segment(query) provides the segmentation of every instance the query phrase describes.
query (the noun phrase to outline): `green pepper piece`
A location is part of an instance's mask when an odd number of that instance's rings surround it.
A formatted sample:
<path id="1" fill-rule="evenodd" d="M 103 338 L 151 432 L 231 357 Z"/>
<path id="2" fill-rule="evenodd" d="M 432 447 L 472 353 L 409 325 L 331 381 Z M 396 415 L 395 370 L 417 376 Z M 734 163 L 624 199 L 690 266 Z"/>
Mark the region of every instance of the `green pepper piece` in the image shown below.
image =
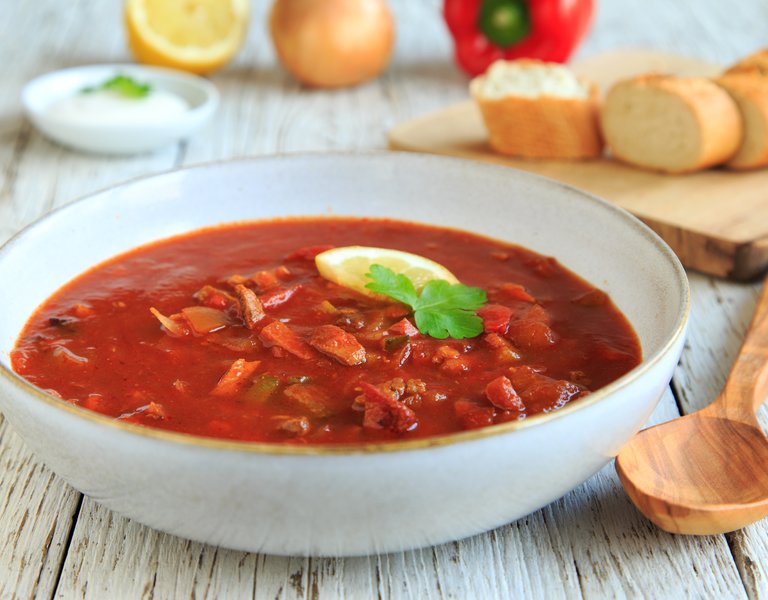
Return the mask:
<path id="1" fill-rule="evenodd" d="M 256 378 L 250 388 L 244 394 L 245 399 L 257 403 L 264 403 L 276 392 L 280 384 L 279 378 L 268 374 L 262 374 Z"/>
<path id="2" fill-rule="evenodd" d="M 503 48 L 507 48 L 527 36 L 531 29 L 529 9 L 525 0 L 484 0 L 479 14 L 478 27 L 486 37 L 494 44 Z"/>
<path id="3" fill-rule="evenodd" d="M 313 380 L 310 376 L 302 375 L 297 376 L 289 376 L 286 381 L 290 384 L 298 384 L 309 383 Z"/>
<path id="4" fill-rule="evenodd" d="M 392 336 L 384 338 L 383 343 L 384 350 L 388 352 L 392 352 L 399 349 L 409 342 L 410 338 L 408 335 L 401 335 L 399 336 Z"/>

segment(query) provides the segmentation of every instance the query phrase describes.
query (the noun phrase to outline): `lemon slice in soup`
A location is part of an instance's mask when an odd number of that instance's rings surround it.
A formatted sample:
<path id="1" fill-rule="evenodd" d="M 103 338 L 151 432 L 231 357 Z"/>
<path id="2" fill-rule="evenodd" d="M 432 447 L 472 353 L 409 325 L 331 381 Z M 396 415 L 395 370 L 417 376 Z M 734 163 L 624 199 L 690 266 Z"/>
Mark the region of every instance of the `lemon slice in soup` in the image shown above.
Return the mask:
<path id="1" fill-rule="evenodd" d="M 448 269 L 438 263 L 422 256 L 406 252 L 391 249 L 362 246 L 346 246 L 328 250 L 317 255 L 315 259 L 317 269 L 323 277 L 335 283 L 371 297 L 380 296 L 364 286 L 372 281 L 366 275 L 373 264 L 381 265 L 406 276 L 411 280 L 418 291 L 431 280 L 445 280 L 452 284 L 460 282 Z"/>

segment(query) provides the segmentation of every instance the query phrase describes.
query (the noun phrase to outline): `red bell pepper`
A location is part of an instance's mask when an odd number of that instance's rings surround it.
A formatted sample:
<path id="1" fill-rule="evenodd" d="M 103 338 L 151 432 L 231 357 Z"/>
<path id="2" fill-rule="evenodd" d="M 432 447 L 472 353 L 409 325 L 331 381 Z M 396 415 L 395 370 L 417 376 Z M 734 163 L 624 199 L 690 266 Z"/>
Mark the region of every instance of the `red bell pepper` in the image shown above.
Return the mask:
<path id="1" fill-rule="evenodd" d="M 533 58 L 553 62 L 565 62 L 584 36 L 591 22 L 594 11 L 594 0 L 444 0 L 444 16 L 448 27 L 454 39 L 456 58 L 460 67 L 471 76 L 481 74 L 495 61 L 501 59 Z"/>

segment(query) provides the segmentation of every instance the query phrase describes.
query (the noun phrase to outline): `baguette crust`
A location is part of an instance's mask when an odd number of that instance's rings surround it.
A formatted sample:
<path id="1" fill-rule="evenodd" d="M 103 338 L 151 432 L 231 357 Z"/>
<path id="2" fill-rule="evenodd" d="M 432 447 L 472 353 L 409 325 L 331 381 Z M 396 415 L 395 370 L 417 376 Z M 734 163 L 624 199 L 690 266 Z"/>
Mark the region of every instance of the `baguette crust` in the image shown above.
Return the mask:
<path id="1" fill-rule="evenodd" d="M 744 70 L 742 71 L 730 72 L 715 81 L 731 95 L 737 105 L 742 115 L 744 127 L 744 136 L 740 147 L 736 154 L 728 161 L 727 167 L 737 170 L 742 170 L 768 166 L 768 78 L 754 70 Z M 767 68 L 768 66 L 768 51 L 765 55 Z"/>
<path id="2" fill-rule="evenodd" d="M 712 81 L 704 78 L 682 78 L 653 74 L 649 74 L 622 81 L 613 86 L 607 96 L 601 118 L 603 134 L 615 157 L 626 163 L 668 173 L 683 173 L 696 171 L 726 162 L 738 151 L 743 135 L 743 125 L 737 106 L 728 94 Z"/>
<path id="3" fill-rule="evenodd" d="M 726 71 L 726 74 L 745 73 L 758 73 L 765 76 L 768 76 L 768 48 L 757 51 L 736 63 Z"/>
<path id="4" fill-rule="evenodd" d="M 499 153 L 517 157 L 541 159 L 582 159 L 599 157 L 602 153 L 603 145 L 599 127 L 599 107 L 597 85 L 582 78 L 578 79 L 590 90 L 586 98 L 557 97 L 543 94 L 533 97 L 511 94 L 498 98 L 483 95 L 478 77 L 470 86 L 470 90 L 481 112 L 488 133 L 490 146 Z M 517 62 L 522 66 L 547 64 L 540 61 L 522 60 Z"/>

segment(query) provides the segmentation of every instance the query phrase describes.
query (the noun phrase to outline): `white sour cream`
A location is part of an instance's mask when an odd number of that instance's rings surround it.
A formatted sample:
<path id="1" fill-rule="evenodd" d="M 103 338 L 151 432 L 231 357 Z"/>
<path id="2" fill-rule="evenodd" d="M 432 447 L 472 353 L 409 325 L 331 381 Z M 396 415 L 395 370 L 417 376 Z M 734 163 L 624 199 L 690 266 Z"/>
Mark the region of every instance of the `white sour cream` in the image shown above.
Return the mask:
<path id="1" fill-rule="evenodd" d="M 59 121 L 81 126 L 128 125 L 143 125 L 159 123 L 189 110 L 189 105 L 184 99 L 172 93 L 161 90 L 153 90 L 146 96 L 138 98 L 128 97 L 112 90 L 100 90 L 87 93 L 77 93 L 52 103 L 47 110 L 48 116 Z"/>

